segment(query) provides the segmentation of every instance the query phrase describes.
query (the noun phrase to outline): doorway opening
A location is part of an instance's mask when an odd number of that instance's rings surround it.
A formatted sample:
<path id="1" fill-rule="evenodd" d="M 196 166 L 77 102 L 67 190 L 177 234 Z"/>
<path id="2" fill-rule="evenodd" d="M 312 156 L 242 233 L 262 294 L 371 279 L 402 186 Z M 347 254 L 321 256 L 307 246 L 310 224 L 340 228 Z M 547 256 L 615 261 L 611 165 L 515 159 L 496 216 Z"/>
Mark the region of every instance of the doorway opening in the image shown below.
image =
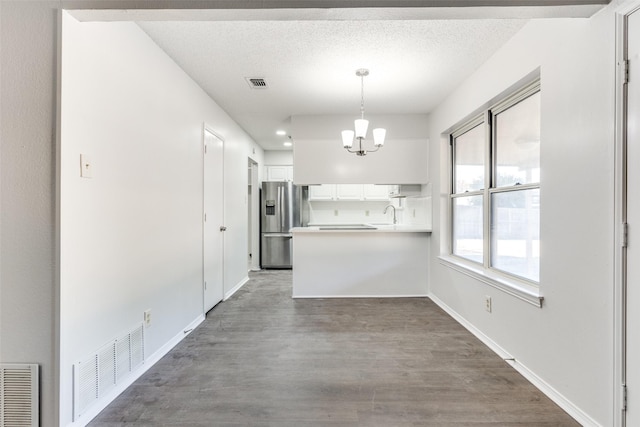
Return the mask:
<path id="1" fill-rule="evenodd" d="M 259 238 L 260 234 L 259 225 L 259 192 L 258 163 L 252 159 L 248 157 L 248 193 L 247 191 L 248 219 L 248 271 L 260 271 L 260 252 Z"/>

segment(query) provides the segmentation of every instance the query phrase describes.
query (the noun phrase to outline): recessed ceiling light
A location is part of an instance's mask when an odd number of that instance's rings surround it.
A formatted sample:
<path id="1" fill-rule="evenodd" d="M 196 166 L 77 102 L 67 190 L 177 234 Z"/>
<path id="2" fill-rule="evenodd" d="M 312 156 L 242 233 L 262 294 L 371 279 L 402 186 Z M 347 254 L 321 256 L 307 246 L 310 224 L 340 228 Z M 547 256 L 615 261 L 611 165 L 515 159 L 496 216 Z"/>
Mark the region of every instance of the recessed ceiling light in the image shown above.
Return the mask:
<path id="1" fill-rule="evenodd" d="M 292 144 L 291 142 L 290 142 L 284 142 L 283 145 L 288 147 L 293 145 Z"/>
<path id="2" fill-rule="evenodd" d="M 276 134 L 282 136 L 286 135 L 286 131 L 282 130 L 278 130 L 277 129 Z"/>

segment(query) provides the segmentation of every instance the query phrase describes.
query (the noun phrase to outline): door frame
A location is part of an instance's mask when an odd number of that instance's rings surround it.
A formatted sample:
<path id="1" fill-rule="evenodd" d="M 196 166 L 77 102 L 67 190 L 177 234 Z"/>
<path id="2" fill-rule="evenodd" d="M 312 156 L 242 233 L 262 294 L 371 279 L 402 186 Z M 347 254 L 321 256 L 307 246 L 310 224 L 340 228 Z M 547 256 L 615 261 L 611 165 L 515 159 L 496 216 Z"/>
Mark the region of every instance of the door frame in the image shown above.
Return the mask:
<path id="1" fill-rule="evenodd" d="M 616 52 L 615 95 L 615 159 L 614 172 L 615 186 L 614 227 L 615 233 L 614 242 L 615 248 L 614 261 L 615 265 L 614 278 L 614 379 L 613 383 L 614 409 L 613 420 L 615 426 L 626 426 L 625 412 L 626 398 L 626 364 L 627 312 L 627 261 L 626 238 L 627 208 L 627 141 L 626 134 L 627 116 L 626 112 L 627 102 L 624 65 L 627 58 L 627 16 L 634 12 L 640 10 L 640 0 L 631 0 L 616 9 L 615 24 L 615 48 Z"/>
<path id="2" fill-rule="evenodd" d="M 251 225 L 250 238 L 251 242 L 250 249 L 252 255 L 250 271 L 260 271 L 260 225 L 259 221 L 260 203 L 260 198 L 259 163 L 249 155 L 248 160 L 251 169 L 251 175 L 249 184 L 252 188 L 251 199 L 251 210 L 249 213 Z"/>
<path id="3" fill-rule="evenodd" d="M 222 153 L 222 187 L 221 191 L 222 195 L 222 225 L 225 221 L 225 187 L 224 182 L 225 178 L 224 155 L 226 145 L 225 140 L 221 135 L 205 122 L 202 126 L 201 142 L 202 188 L 201 217 L 201 221 L 202 227 L 201 232 L 202 240 L 201 244 L 202 248 L 202 311 L 205 316 L 208 311 L 205 307 L 206 300 L 205 277 L 205 222 L 204 218 L 205 212 L 205 145 L 206 132 L 210 133 L 217 138 L 221 140 L 223 144 Z M 222 298 L 220 302 L 225 301 L 225 233 L 222 233 L 222 251 L 221 255 L 222 277 Z"/>

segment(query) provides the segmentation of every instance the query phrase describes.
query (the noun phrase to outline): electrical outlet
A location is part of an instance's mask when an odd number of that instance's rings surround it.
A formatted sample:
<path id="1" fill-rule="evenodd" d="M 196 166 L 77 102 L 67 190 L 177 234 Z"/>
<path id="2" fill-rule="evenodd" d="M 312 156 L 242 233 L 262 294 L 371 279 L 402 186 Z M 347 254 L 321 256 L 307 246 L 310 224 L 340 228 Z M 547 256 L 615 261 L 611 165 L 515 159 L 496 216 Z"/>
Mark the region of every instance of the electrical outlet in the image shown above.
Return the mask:
<path id="1" fill-rule="evenodd" d="M 147 328 L 151 326 L 151 309 L 147 309 L 149 310 L 144 311 L 144 324 Z"/>
<path id="2" fill-rule="evenodd" d="M 365 216 L 368 216 L 366 217 L 370 216 L 370 211 L 369 210 L 365 210 Z"/>
<path id="3" fill-rule="evenodd" d="M 416 211 L 414 208 L 412 211 L 412 215 L 415 219 L 416 215 Z"/>
<path id="4" fill-rule="evenodd" d="M 338 210 L 334 210 L 334 216 L 338 216 L 339 213 Z"/>
<path id="5" fill-rule="evenodd" d="M 485 310 L 490 313 L 492 312 L 492 301 L 490 296 L 486 296 L 484 297 L 485 305 Z"/>

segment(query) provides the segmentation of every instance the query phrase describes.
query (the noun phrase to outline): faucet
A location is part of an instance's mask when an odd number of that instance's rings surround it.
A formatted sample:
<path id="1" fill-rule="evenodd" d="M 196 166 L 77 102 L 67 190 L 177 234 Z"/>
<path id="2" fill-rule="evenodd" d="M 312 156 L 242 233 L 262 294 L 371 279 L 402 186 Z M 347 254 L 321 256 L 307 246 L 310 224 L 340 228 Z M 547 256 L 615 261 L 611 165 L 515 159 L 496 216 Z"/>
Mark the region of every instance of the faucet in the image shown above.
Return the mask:
<path id="1" fill-rule="evenodd" d="M 396 207 L 390 204 L 384 208 L 383 214 L 386 214 L 387 212 L 387 210 L 390 206 L 393 210 L 393 222 L 394 226 L 397 222 L 396 215 Z"/>

